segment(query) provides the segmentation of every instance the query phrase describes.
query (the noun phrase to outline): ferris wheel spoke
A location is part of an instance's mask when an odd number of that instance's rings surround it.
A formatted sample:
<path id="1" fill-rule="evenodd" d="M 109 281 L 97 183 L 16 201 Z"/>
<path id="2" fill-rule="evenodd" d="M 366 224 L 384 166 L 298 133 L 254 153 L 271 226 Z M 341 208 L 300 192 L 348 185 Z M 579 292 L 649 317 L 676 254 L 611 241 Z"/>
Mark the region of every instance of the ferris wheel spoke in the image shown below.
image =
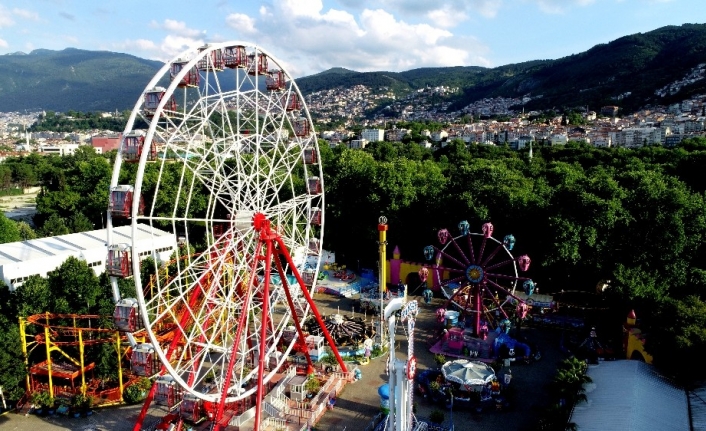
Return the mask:
<path id="1" fill-rule="evenodd" d="M 496 273 L 487 273 L 486 271 L 486 276 L 488 279 L 495 278 L 499 279 L 510 280 L 514 283 L 518 281 L 530 280 L 526 277 L 521 277 L 513 275 L 502 274 Z"/>
<path id="2" fill-rule="evenodd" d="M 436 267 L 432 268 L 438 272 L 441 272 L 446 271 L 454 273 L 465 273 L 465 268 L 463 269 L 448 267 L 438 266 L 434 266 Z"/>
<path id="3" fill-rule="evenodd" d="M 483 285 L 483 289 L 486 293 L 487 297 L 490 298 L 495 305 L 497 310 L 498 308 L 507 320 L 508 316 L 498 300 L 493 293 L 487 286 L 488 285 Z"/>
<path id="4" fill-rule="evenodd" d="M 485 236 L 483 236 L 479 252 L 477 258 L 478 262 L 482 262 L 487 239 Z"/>
<path id="5" fill-rule="evenodd" d="M 510 259 L 488 266 L 485 268 L 486 272 L 492 270 L 500 268 L 515 263 L 515 259 Z"/>
<path id="6" fill-rule="evenodd" d="M 457 251 L 463 260 L 464 263 L 462 265 L 466 266 L 470 264 L 471 263 L 466 255 L 463 251 L 462 249 L 456 241 L 456 238 L 451 237 L 451 242 L 454 246 L 454 247 Z"/>
<path id="7" fill-rule="evenodd" d="M 435 246 L 432 246 L 437 252 L 439 254 L 455 263 L 460 267 L 465 267 L 464 263 L 463 263 L 448 253 L 446 251 Z"/>
<path id="8" fill-rule="evenodd" d="M 473 234 L 470 234 L 466 235 L 468 243 L 468 247 L 470 255 L 470 263 L 475 264 L 477 264 L 475 257 L 474 248 L 472 238 Z"/>
<path id="9" fill-rule="evenodd" d="M 502 286 L 491 280 L 487 280 L 487 283 L 491 284 L 493 286 L 507 295 L 520 302 L 524 302 L 521 300 L 512 293 L 509 290 Z"/>
<path id="10" fill-rule="evenodd" d="M 500 250 L 505 250 L 505 247 L 501 244 L 503 243 L 499 243 L 496 247 L 481 264 L 482 266 L 486 267 L 491 260 L 495 257 Z"/>

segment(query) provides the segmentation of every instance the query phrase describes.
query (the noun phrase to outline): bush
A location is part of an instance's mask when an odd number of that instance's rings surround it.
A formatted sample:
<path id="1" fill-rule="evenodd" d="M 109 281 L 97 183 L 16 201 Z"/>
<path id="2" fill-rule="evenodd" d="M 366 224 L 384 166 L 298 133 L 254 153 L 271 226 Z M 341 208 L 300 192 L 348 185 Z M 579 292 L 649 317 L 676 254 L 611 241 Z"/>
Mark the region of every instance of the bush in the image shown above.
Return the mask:
<path id="1" fill-rule="evenodd" d="M 34 407 L 40 408 L 51 407 L 53 403 L 50 395 L 48 391 L 39 391 L 41 392 L 36 392 L 32 394 L 31 398 L 31 402 L 36 406 Z"/>
<path id="2" fill-rule="evenodd" d="M 145 397 L 145 391 L 141 388 L 139 383 L 136 383 L 129 386 L 124 390 L 123 397 L 124 401 L 129 404 L 133 404 L 141 402 Z"/>
<path id="3" fill-rule="evenodd" d="M 445 413 L 439 410 L 435 410 L 430 413 L 429 419 L 432 423 L 439 424 L 443 422 L 445 418 Z"/>

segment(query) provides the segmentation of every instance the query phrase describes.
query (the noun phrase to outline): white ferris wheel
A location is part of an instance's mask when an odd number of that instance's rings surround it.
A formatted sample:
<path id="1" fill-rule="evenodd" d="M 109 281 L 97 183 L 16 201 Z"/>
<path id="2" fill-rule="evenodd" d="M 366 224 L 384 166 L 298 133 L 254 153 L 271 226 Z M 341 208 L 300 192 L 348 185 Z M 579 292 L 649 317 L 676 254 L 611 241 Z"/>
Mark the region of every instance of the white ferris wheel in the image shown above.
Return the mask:
<path id="1" fill-rule="evenodd" d="M 311 120 L 300 91 L 281 63 L 260 47 L 244 42 L 210 44 L 184 53 L 164 65 L 147 86 L 131 113 L 114 166 L 108 222 L 109 270 L 116 302 L 115 323 L 133 343 L 132 368 L 138 374 L 151 376 L 166 375 L 188 396 L 202 402 L 235 402 L 260 393 L 295 344 L 296 337 L 283 336 L 294 320 L 302 320 L 312 309 L 307 289 L 293 276 L 301 273 L 310 290 L 316 282 L 323 229 L 324 199 L 320 155 Z M 133 278 L 137 298 L 120 297 L 119 278 Z M 175 250 L 159 246 L 166 236 L 181 243 Z M 152 269 L 139 261 L 147 256 L 156 257 Z M 130 224 L 131 235 L 122 235 L 116 227 Z M 282 254 L 274 263 L 266 254 Z M 146 336 L 141 344 L 137 333 Z"/>

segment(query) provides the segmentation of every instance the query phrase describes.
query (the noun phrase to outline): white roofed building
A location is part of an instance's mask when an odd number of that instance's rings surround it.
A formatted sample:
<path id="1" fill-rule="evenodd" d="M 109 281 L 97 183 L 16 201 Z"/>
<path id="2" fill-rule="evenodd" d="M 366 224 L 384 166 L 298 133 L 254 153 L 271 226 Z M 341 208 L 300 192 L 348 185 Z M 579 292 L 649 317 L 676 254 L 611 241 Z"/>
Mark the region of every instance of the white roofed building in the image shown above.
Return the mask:
<path id="1" fill-rule="evenodd" d="M 71 256 L 87 262 L 97 275 L 104 273 L 108 254 L 107 242 L 107 229 L 97 230 L 9 243 L 0 244 L 0 277 L 11 290 L 15 290 L 32 275 L 46 277 L 48 273 L 58 268 Z M 139 224 L 136 251 L 141 260 L 152 255 L 157 261 L 167 261 L 177 247 L 177 240 L 174 234 L 157 229 L 148 225 Z M 131 233 L 133 228 L 129 225 L 113 228 L 113 244 L 123 243 L 132 244 Z"/>

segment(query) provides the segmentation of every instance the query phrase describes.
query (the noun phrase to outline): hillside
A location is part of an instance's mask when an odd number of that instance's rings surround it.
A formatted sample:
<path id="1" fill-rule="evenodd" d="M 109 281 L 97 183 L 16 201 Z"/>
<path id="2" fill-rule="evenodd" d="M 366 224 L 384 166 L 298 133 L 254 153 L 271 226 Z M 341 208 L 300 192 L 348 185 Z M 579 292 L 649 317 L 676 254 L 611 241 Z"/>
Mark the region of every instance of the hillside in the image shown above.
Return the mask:
<path id="1" fill-rule="evenodd" d="M 57 111 L 78 110 L 82 111 L 127 109 L 132 107 L 146 85 L 162 65 L 160 62 L 143 59 L 129 55 L 102 51 L 89 51 L 70 48 L 61 51 L 35 50 L 28 54 L 17 53 L 0 56 L 0 111 L 13 111 L 38 108 Z"/>
<path id="2" fill-rule="evenodd" d="M 474 101 L 488 97 L 519 97 L 527 95 L 533 98 L 526 107 L 541 109 L 565 106 L 571 107 L 588 105 L 595 108 L 608 104 L 618 104 L 628 112 L 648 104 L 664 104 L 679 100 L 690 94 L 706 91 L 706 80 L 702 79 L 681 87 L 680 92 L 662 97 L 655 95 L 655 91 L 685 77 L 699 64 L 706 62 L 706 24 L 686 24 L 681 26 L 668 26 L 650 32 L 626 36 L 606 44 L 600 44 L 585 52 L 554 60 L 540 60 L 489 68 L 476 67 L 422 68 L 399 73 L 381 72 L 319 74 L 299 79 L 298 84 L 305 93 L 343 86 L 361 84 L 373 87 L 385 85 L 400 93 L 427 86 L 443 85 L 461 87 L 463 93 L 452 100 L 454 109 L 458 109 Z"/>
<path id="3" fill-rule="evenodd" d="M 339 67 L 298 79 L 297 84 L 304 94 L 331 89 L 364 85 L 374 91 L 391 90 L 399 97 L 419 88 L 441 86 L 457 87 L 461 90 L 448 98 L 452 110 L 457 110 L 475 101 L 489 97 L 530 97 L 526 109 L 537 109 L 586 106 L 596 109 L 608 104 L 621 106 L 626 113 L 649 104 L 669 104 L 683 99 L 692 94 L 706 93 L 706 81 L 702 74 L 694 73 L 695 68 L 706 61 L 706 24 L 686 24 L 681 26 L 668 26 L 649 32 L 626 36 L 605 44 L 598 45 L 585 52 L 554 60 L 538 60 L 492 68 L 476 67 L 421 68 L 402 72 L 358 72 Z M 40 108 L 59 111 L 76 110 L 80 111 L 130 109 L 145 85 L 162 64 L 119 53 L 66 49 L 62 51 L 36 50 L 29 54 L 17 53 L 0 56 L 0 111 Z"/>

